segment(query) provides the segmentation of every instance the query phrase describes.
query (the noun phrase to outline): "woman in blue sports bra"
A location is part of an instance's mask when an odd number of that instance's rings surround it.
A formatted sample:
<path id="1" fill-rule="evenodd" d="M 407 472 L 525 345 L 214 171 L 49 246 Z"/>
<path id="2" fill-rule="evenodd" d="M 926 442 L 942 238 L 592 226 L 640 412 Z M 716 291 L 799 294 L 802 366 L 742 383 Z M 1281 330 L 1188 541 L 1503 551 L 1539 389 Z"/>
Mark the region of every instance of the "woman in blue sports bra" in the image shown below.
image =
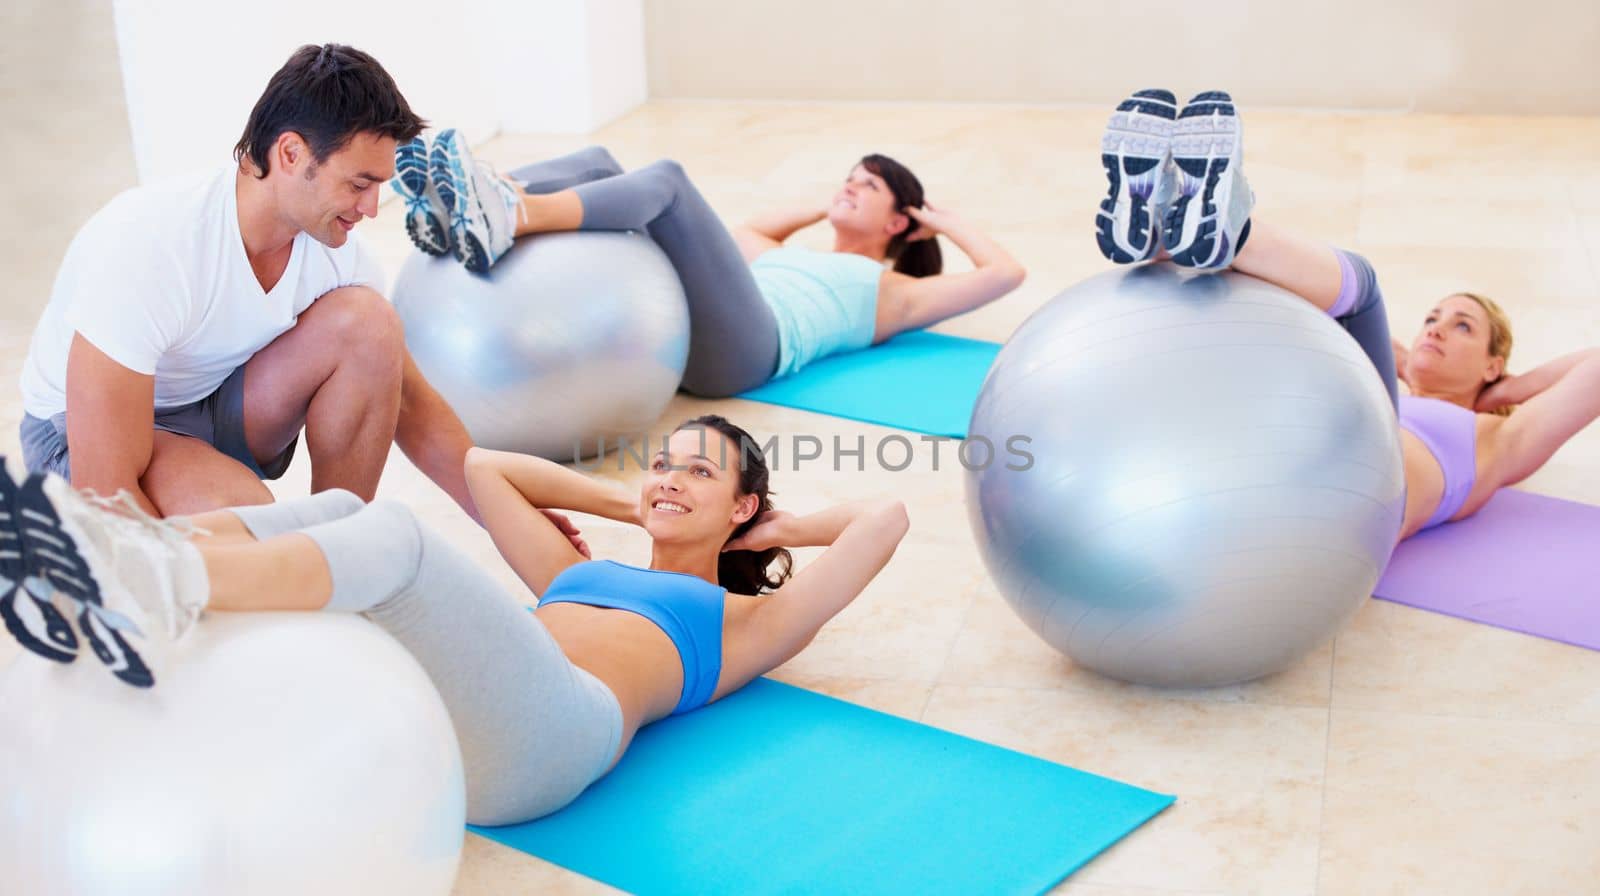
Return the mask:
<path id="1" fill-rule="evenodd" d="M 7 615 L 8 629 L 29 649 L 57 662 L 74 662 L 83 642 L 129 685 L 160 688 L 167 648 L 186 637 L 203 611 L 300 610 L 360 613 L 393 635 L 425 668 L 451 716 L 464 759 L 469 822 L 496 825 L 532 819 L 564 807 L 619 760 L 640 726 L 717 700 L 788 661 L 810 643 L 824 624 L 853 601 L 888 562 L 908 528 L 905 508 L 898 500 L 859 501 L 800 517 L 772 509 L 765 458 L 749 435 L 720 416 L 687 421 L 670 436 L 636 493 L 538 458 L 474 448 L 466 458 L 466 477 L 483 522 L 512 570 L 540 600 L 534 613 L 482 566 L 420 523 L 407 506 L 333 490 L 275 504 L 204 513 L 182 528 L 144 516 L 135 506 L 85 497 L 57 477 L 31 477 L 19 488 L 0 470 L 0 543 L 21 544 L 20 569 L 0 568 L 9 580 L 51 583 L 55 601 L 13 588 L 0 595 L 4 608 L 27 599 L 37 612 Z M 648 566 L 593 560 L 561 510 L 591 513 L 645 528 L 653 543 Z M 794 574 L 787 547 L 827 547 L 815 561 Z M 75 607 L 76 631 L 57 606 Z"/>
<path id="2" fill-rule="evenodd" d="M 882 154 L 862 157 L 826 204 L 762 216 L 729 231 L 676 162 L 660 161 L 628 173 L 600 146 L 521 168 L 504 178 L 473 158 L 455 130 L 445 130 L 430 144 L 422 137 L 398 148 L 394 187 L 407 201 L 407 230 L 420 250 L 436 255 L 454 254 L 472 271 L 485 273 L 522 235 L 565 230 L 646 230 L 670 259 L 683 285 L 692 323 L 683 389 L 708 398 L 732 395 L 793 372 L 828 354 L 865 348 L 905 331 L 927 327 L 1000 298 L 1021 284 L 1025 271 L 1005 249 L 961 217 L 927 203 L 922 184 L 904 165 Z M 832 251 L 819 252 L 783 245 L 795 232 L 826 220 L 833 231 Z M 937 238 L 941 233 L 969 257 L 974 270 L 946 275 Z"/>
<path id="3" fill-rule="evenodd" d="M 1294 292 L 1335 318 L 1365 350 L 1397 405 L 1408 497 L 1400 537 L 1477 512 L 1498 489 L 1520 482 L 1538 470 L 1564 443 L 1600 415 L 1600 347 L 1574 352 L 1518 376 L 1506 372 L 1512 344 L 1510 320 L 1495 302 L 1470 292 L 1444 296 L 1428 314 L 1409 347 L 1392 338 L 1375 273 L 1365 258 L 1257 221 L 1252 215 L 1254 197 L 1242 172 L 1242 126 L 1231 97 L 1223 91 L 1200 92 L 1180 108 L 1170 90 L 1142 90 L 1126 98 L 1112 115 L 1102 140 L 1102 158 L 1111 187 L 1096 216 L 1097 240 L 1104 254 L 1116 263 L 1169 259 L 1177 265 L 1207 269 L 1233 268 Z"/>

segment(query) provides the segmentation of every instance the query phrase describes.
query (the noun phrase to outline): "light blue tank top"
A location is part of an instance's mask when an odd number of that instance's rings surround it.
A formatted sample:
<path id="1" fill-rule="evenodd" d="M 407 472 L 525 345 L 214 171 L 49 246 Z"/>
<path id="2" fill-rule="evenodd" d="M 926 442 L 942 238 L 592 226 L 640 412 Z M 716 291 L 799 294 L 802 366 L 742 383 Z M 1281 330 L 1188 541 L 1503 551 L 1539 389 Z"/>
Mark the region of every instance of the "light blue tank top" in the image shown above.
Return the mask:
<path id="1" fill-rule="evenodd" d="M 821 252 L 795 247 L 782 247 L 765 252 L 749 265 L 758 288 L 777 319 L 779 342 L 779 363 L 774 378 L 788 375 L 827 355 L 870 347 L 874 335 L 878 288 L 884 269 L 881 263 L 854 253 Z"/>

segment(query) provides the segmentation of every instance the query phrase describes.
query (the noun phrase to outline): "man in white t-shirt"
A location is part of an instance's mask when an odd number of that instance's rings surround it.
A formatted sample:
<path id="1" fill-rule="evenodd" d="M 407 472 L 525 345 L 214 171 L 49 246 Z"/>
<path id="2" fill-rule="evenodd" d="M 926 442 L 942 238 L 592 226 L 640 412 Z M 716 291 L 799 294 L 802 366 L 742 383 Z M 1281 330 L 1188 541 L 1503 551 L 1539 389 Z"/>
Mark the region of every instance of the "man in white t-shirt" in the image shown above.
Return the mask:
<path id="1" fill-rule="evenodd" d="M 375 216 L 382 185 L 394 175 L 396 144 L 415 137 L 424 126 L 376 59 L 351 47 L 302 46 L 273 77 L 252 111 L 233 163 L 222 170 L 133 189 L 115 198 L 82 227 L 67 251 L 22 372 L 24 459 L 30 471 L 53 471 L 103 495 L 125 490 L 147 510 L 166 516 L 273 500 L 261 480 L 282 475 L 304 428 L 314 491 L 342 487 L 371 500 L 392 442 L 470 513 L 474 512 L 462 471 L 470 437 L 457 416 L 422 376 L 407 352 L 399 319 L 380 292 L 382 273 L 349 232 L 362 218 Z"/>

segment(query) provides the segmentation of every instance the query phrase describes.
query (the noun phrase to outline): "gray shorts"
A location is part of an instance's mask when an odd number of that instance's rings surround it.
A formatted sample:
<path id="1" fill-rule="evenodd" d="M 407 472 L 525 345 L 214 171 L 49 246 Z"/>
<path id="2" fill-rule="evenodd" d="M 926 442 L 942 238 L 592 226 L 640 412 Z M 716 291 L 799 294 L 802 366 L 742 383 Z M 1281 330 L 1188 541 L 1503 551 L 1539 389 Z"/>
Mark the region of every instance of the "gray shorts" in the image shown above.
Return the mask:
<path id="1" fill-rule="evenodd" d="M 298 440 L 298 436 L 276 457 L 264 464 L 257 464 L 249 449 L 244 430 L 244 366 L 235 369 L 216 391 L 201 400 L 175 408 L 157 410 L 154 419 L 154 429 L 203 440 L 225 455 L 242 463 L 260 479 L 277 479 L 286 471 L 293 457 Z M 24 461 L 28 472 L 52 472 L 70 480 L 70 462 L 68 446 L 66 413 L 62 412 L 45 421 L 26 413 L 19 428 Z"/>

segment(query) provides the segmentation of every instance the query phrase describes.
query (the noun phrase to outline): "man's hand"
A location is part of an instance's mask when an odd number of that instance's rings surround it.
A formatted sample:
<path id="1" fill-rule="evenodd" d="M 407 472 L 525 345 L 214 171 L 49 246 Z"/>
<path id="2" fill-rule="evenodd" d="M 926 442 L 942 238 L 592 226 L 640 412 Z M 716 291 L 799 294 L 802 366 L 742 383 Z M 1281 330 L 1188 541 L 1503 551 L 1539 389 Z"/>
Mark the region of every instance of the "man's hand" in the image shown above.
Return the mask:
<path id="1" fill-rule="evenodd" d="M 572 546 L 586 559 L 592 559 L 592 553 L 585 540 L 580 537 L 581 532 L 568 516 L 560 512 L 547 509 L 540 510 L 560 532 L 567 537 Z"/>

